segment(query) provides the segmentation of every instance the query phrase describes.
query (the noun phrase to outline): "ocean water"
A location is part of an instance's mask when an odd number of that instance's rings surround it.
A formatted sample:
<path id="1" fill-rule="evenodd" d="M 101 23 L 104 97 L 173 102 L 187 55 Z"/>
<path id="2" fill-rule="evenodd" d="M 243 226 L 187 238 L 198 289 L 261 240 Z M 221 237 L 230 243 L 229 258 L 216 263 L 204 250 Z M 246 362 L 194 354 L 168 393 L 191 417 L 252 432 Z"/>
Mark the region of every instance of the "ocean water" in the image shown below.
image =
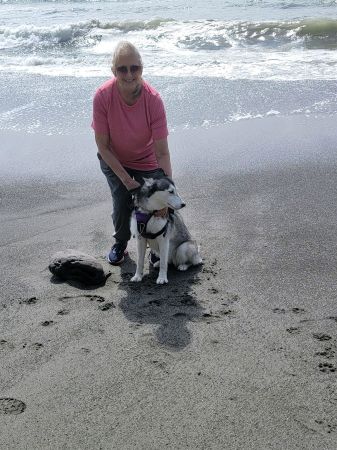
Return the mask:
<path id="1" fill-rule="evenodd" d="M 165 101 L 170 129 L 217 126 L 224 123 L 272 116 L 336 114 L 337 108 L 337 0 L 168 0 L 74 0 L 70 1 L 0 0 L 0 130 L 51 135 L 68 135 L 88 132 L 90 125 L 92 95 L 96 87 L 110 76 L 111 53 L 118 40 L 130 40 L 140 49 L 144 63 L 144 77 L 159 90 Z"/>

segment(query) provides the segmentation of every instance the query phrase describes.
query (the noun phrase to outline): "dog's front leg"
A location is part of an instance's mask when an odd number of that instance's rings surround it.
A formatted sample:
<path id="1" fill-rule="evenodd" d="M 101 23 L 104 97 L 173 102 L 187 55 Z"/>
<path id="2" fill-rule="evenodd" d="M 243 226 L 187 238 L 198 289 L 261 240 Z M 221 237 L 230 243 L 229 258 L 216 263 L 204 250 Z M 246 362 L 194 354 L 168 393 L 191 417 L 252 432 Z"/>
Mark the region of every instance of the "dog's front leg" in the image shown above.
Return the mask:
<path id="1" fill-rule="evenodd" d="M 158 239 L 159 249 L 160 258 L 159 269 L 159 273 L 158 277 L 156 281 L 157 284 L 163 284 L 168 283 L 167 275 L 168 263 L 169 243 L 169 239 L 166 238 L 162 236 L 161 236 L 156 239 Z"/>
<path id="2" fill-rule="evenodd" d="M 132 283 L 133 282 L 138 282 L 142 281 L 143 276 L 144 264 L 145 254 L 146 250 L 147 240 L 142 237 L 139 236 L 137 239 L 137 266 L 135 275 L 131 278 Z"/>

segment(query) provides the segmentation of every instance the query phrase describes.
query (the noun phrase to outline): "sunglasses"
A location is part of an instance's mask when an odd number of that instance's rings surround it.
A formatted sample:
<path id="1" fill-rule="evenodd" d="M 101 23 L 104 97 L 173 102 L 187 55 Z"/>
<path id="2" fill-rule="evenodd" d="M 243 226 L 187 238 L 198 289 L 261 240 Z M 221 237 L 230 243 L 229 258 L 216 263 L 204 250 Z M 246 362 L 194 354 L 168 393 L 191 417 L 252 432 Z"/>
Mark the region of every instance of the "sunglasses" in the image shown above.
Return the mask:
<path id="1" fill-rule="evenodd" d="M 121 66 L 117 67 L 117 72 L 121 73 L 122 74 L 127 74 L 128 72 L 129 69 L 132 75 L 140 71 L 141 70 L 141 66 L 139 65 L 132 65 L 129 67 L 122 65 L 124 66 Z"/>

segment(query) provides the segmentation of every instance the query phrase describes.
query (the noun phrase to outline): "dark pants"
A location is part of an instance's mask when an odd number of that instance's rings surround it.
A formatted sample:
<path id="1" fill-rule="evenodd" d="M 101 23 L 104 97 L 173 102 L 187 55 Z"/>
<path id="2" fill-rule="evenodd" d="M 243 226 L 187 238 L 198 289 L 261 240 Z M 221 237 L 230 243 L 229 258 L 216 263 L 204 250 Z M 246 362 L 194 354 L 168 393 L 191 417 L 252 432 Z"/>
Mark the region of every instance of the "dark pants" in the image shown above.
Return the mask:
<path id="1" fill-rule="evenodd" d="M 106 163 L 99 157 L 101 169 L 107 180 L 111 192 L 113 205 L 112 218 L 115 232 L 113 236 L 118 241 L 126 242 L 131 238 L 130 227 L 130 219 L 133 206 L 132 198 L 129 192 L 120 180 Z M 141 184 L 143 183 L 143 178 L 161 178 L 165 175 L 162 169 L 159 168 L 151 171 L 142 171 L 126 168 L 125 169 L 129 174 L 129 175 Z"/>

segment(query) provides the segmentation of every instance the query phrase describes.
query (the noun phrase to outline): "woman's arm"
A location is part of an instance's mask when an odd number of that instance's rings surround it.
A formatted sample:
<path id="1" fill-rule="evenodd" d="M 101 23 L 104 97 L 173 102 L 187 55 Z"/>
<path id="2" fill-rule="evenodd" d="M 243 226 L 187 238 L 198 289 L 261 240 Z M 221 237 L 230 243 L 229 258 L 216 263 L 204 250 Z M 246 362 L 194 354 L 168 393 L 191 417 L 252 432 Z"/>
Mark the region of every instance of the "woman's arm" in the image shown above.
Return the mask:
<path id="1" fill-rule="evenodd" d="M 98 151 L 104 161 L 118 177 L 127 189 L 130 190 L 134 189 L 140 186 L 140 184 L 130 176 L 117 159 L 111 151 L 109 145 L 109 135 L 107 135 L 95 132 L 95 140 L 97 145 Z"/>
<path id="2" fill-rule="evenodd" d="M 172 171 L 170 159 L 170 155 L 168 146 L 168 142 L 167 138 L 162 138 L 164 139 L 156 140 L 155 139 L 154 144 L 155 152 L 156 156 L 159 167 L 162 168 L 166 175 L 172 178 Z"/>

